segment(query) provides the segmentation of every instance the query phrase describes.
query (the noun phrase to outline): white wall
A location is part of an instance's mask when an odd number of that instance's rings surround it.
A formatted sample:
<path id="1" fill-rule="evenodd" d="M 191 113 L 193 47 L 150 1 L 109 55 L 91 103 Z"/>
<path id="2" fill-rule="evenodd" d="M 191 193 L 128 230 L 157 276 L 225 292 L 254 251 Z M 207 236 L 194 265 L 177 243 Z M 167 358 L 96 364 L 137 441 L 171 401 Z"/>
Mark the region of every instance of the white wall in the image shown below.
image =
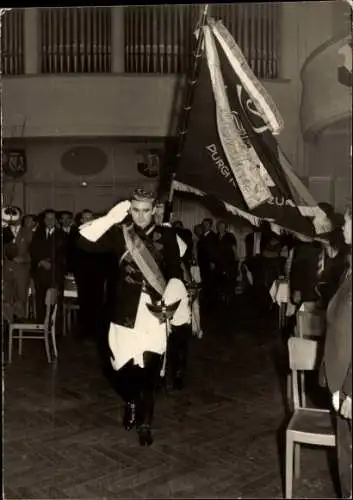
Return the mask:
<path id="1" fill-rule="evenodd" d="M 27 174 L 19 181 L 14 202 L 28 212 L 36 213 L 49 207 L 59 210 L 68 209 L 76 212 L 88 207 L 94 211 L 100 211 L 108 208 L 118 199 L 128 195 L 135 186 L 139 185 L 154 188 L 158 180 L 145 178 L 137 171 L 138 151 L 143 148 L 163 146 L 163 143 L 125 143 L 112 139 L 102 139 L 98 138 L 93 140 L 78 140 L 46 139 L 28 140 L 24 142 L 27 158 Z M 73 175 L 62 168 L 61 159 L 63 153 L 75 146 L 88 145 L 99 147 L 107 154 L 107 165 L 103 171 L 91 177 Z M 11 193 L 12 183 L 6 183 L 5 192 Z M 81 187 L 82 181 L 87 182 L 87 187 Z"/>

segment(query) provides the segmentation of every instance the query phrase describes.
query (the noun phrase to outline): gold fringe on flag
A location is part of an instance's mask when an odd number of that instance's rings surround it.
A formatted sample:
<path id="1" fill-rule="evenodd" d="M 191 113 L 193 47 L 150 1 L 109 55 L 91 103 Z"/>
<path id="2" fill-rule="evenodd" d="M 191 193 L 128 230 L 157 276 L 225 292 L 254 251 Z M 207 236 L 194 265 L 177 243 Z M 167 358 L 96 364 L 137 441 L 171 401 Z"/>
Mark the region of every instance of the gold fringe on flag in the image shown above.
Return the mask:
<path id="1" fill-rule="evenodd" d="M 225 88 L 223 77 L 221 71 L 219 58 L 211 29 L 207 26 L 203 26 L 207 61 L 212 88 L 216 107 L 216 116 L 218 133 L 221 144 L 233 174 L 246 203 L 250 209 L 253 209 L 271 198 L 271 192 L 263 180 L 247 146 L 240 135 L 236 127 Z"/>
<path id="2" fill-rule="evenodd" d="M 284 121 L 279 111 L 271 97 L 252 71 L 240 48 L 235 41 L 233 37 L 221 21 L 216 21 L 209 17 L 208 23 L 214 35 L 219 42 L 234 71 L 241 81 L 244 87 L 253 101 L 258 111 L 274 135 L 278 135 L 284 127 Z"/>

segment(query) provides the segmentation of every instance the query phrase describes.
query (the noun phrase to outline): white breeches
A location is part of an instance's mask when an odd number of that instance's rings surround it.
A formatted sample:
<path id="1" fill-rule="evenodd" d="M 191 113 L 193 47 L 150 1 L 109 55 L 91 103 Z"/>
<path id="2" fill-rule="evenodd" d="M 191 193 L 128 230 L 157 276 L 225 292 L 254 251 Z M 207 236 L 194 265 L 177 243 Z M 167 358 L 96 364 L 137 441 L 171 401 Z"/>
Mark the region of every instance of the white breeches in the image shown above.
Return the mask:
<path id="1" fill-rule="evenodd" d="M 115 358 L 110 360 L 115 371 L 121 369 L 126 363 L 132 359 L 135 364 L 144 368 L 143 353 L 147 351 L 153 352 L 162 355 L 166 352 L 167 339 L 166 324 L 159 321 L 148 309 L 146 304 L 151 302 L 150 296 L 142 291 L 140 298 L 134 328 L 127 327 L 113 323 L 110 324 L 108 338 L 109 346 Z M 182 292 L 179 296 L 182 300 L 171 321 L 172 324 L 178 325 L 186 323 L 190 323 L 190 310 L 186 291 L 184 285 L 180 288 L 179 282 L 177 288 L 179 293 Z M 173 293 L 170 300 L 165 296 L 165 303 L 170 305 L 174 300 Z"/>

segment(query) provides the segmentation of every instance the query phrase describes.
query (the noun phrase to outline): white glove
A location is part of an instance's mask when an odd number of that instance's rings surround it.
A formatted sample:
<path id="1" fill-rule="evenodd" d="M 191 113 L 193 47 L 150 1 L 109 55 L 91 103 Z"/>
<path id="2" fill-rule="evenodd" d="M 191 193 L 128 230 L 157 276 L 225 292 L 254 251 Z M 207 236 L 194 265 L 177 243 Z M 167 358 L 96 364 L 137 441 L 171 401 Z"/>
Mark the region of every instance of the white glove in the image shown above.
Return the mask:
<path id="1" fill-rule="evenodd" d="M 187 249 L 187 246 L 183 239 L 181 238 L 177 235 L 177 237 L 176 237 L 179 250 L 179 254 L 181 258 L 184 256 Z"/>
<path id="2" fill-rule="evenodd" d="M 128 214 L 129 210 L 131 206 L 131 202 L 127 200 L 124 201 L 119 203 L 115 206 L 108 212 L 107 217 L 113 221 L 112 224 L 114 224 L 122 222 Z"/>
<path id="3" fill-rule="evenodd" d="M 106 232 L 115 224 L 121 222 L 127 215 L 131 205 L 130 201 L 124 201 L 119 203 L 114 207 L 104 216 L 88 222 L 80 226 L 79 231 L 82 236 L 92 242 L 95 242 Z"/>
<path id="4" fill-rule="evenodd" d="M 351 397 L 347 396 L 346 397 L 342 404 L 340 413 L 345 419 L 352 420 L 352 401 Z"/>
<path id="5" fill-rule="evenodd" d="M 340 409 L 340 395 L 339 391 L 337 391 L 333 394 L 332 399 L 332 403 L 335 410 L 340 413 L 342 417 L 351 420 L 352 418 L 352 399 L 348 396 L 347 395 L 342 404 Z"/>
<path id="6" fill-rule="evenodd" d="M 168 305 L 181 300 L 180 304 L 178 308 L 175 312 L 171 320 L 171 324 L 178 326 L 182 324 L 189 323 L 191 322 L 189 304 L 187 292 L 185 286 L 182 281 L 176 278 L 171 278 L 166 287 L 165 291 L 163 295 L 163 300 L 166 305 Z"/>
<path id="7" fill-rule="evenodd" d="M 332 404 L 334 408 L 338 413 L 339 410 L 340 403 L 339 396 L 340 398 L 339 392 L 340 391 L 336 391 L 332 396 Z"/>

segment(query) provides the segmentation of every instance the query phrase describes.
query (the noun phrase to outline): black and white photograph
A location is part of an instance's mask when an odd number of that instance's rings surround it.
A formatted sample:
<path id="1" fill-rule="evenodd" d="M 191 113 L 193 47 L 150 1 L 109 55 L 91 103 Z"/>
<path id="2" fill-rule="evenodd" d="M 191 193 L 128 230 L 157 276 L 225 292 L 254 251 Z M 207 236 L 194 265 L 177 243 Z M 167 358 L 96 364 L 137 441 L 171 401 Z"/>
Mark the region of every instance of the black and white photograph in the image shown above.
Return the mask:
<path id="1" fill-rule="evenodd" d="M 352 110 L 353 0 L 241 1 L 226 3 L 115 4 L 8 6 L 0 8 L 1 72 L 2 351 L 2 489 L 4 499 L 49 500 L 177 499 L 352 498 Z"/>

